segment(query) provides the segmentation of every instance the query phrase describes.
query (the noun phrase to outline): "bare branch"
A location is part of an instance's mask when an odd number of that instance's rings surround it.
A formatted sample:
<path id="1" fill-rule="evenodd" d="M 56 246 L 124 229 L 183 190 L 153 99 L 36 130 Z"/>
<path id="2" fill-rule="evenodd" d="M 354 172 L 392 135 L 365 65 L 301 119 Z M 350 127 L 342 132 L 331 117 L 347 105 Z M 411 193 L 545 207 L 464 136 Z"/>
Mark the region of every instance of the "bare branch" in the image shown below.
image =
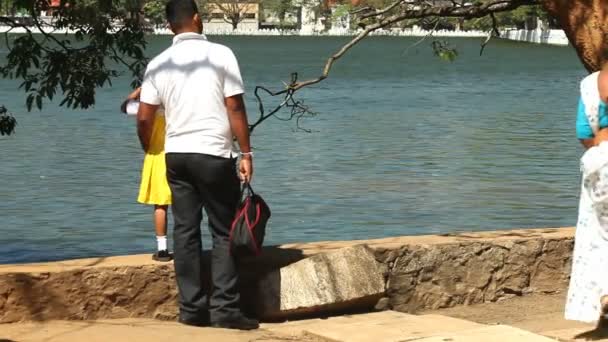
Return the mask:
<path id="1" fill-rule="evenodd" d="M 406 0 L 398 0 L 384 9 L 370 13 L 365 12 L 372 9 L 366 8 L 360 9 L 355 13 L 363 13 L 360 18 L 374 18 L 378 21 L 367 26 L 346 44 L 328 58 L 320 76 L 301 82 L 297 80 L 297 74 L 293 74 L 291 83 L 283 90 L 274 92 L 262 87 L 256 87 L 255 94 L 259 104 L 260 116 L 256 122 L 250 126 L 250 130 L 254 129 L 260 124 L 269 118 L 276 115 L 282 108 L 291 107 L 292 111 L 288 119 L 297 117 L 298 123 L 303 116 L 312 113 L 298 101 L 293 100 L 293 95 L 299 90 L 305 87 L 319 83 L 328 77 L 334 63 L 342 57 L 357 44 L 371 33 L 375 31 L 405 20 L 433 17 L 437 18 L 434 29 L 429 34 L 413 45 L 419 44 L 433 34 L 439 23 L 439 18 L 446 17 L 458 17 L 468 19 L 484 17 L 490 15 L 495 23 L 494 13 L 513 10 L 521 6 L 536 4 L 537 0 L 498 0 L 480 3 L 468 4 L 452 1 L 452 6 L 437 6 L 424 1 L 418 2 L 416 6 Z M 263 91 L 272 96 L 283 96 L 283 101 L 271 111 L 266 113 L 259 91 Z M 400 11 L 394 12 L 403 5 Z M 392 15 L 386 16 L 391 11 Z"/>
<path id="2" fill-rule="evenodd" d="M 537 3 L 536 0 L 498 0 L 489 2 L 459 6 L 447 6 L 431 7 L 420 9 L 405 9 L 400 13 L 386 19 L 396 22 L 407 19 L 415 19 L 434 16 L 441 17 L 462 17 L 468 19 L 483 17 L 493 13 L 508 11 L 512 10 L 524 5 L 532 5 Z"/>
<path id="3" fill-rule="evenodd" d="M 5 38 L 7 47 L 10 51 L 11 49 L 9 42 L 8 36 L 11 31 L 16 28 L 20 28 L 24 29 L 26 34 L 37 44 L 40 49 L 46 52 L 52 52 L 52 50 L 46 47 L 35 39 L 34 32 L 28 27 L 22 24 L 17 23 L 16 21 L 10 18 L 0 16 L 0 23 L 5 23 L 11 28 L 5 32 Z M 42 29 L 40 29 L 41 33 L 45 34 Z M 64 45 L 59 44 L 62 46 Z"/>
<path id="4" fill-rule="evenodd" d="M 321 75 L 314 79 L 296 83 L 291 85 L 291 89 L 298 90 L 304 87 L 318 83 L 327 78 L 335 61 L 340 58 L 353 47 L 372 32 L 391 25 L 398 22 L 409 19 L 417 19 L 429 17 L 463 17 L 469 19 L 483 17 L 494 13 L 512 10 L 524 5 L 536 4 L 536 0 L 496 0 L 496 1 L 460 6 L 447 6 L 429 7 L 418 9 L 407 9 L 395 14 L 382 19 L 376 23 L 368 26 L 361 32 L 328 59 Z"/>
<path id="5" fill-rule="evenodd" d="M 365 12 L 371 11 L 375 10 L 371 7 L 368 6 L 366 7 L 359 8 L 350 12 L 351 15 L 356 15 Z"/>
<path id="6" fill-rule="evenodd" d="M 371 13 L 369 13 L 361 15 L 361 19 L 365 19 L 376 16 L 380 16 L 385 14 L 391 11 L 397 7 L 398 6 L 404 3 L 407 0 L 398 0 L 385 8 L 381 10 L 377 10 Z"/>
<path id="7" fill-rule="evenodd" d="M 500 32 L 498 26 L 498 22 L 496 17 L 494 13 L 491 13 L 490 15 L 492 22 L 492 30 L 494 34 L 498 37 L 500 36 Z"/>
<path id="8" fill-rule="evenodd" d="M 261 86 L 257 86 L 254 91 L 254 94 L 258 103 L 259 111 L 260 115 L 257 121 L 249 126 L 250 133 L 253 132 L 256 127 L 271 117 L 275 116 L 282 108 L 291 108 L 288 118 L 283 118 L 277 117 L 279 120 L 288 121 L 296 118 L 298 129 L 309 132 L 309 130 L 303 129 L 300 125 L 301 119 L 316 115 L 316 113 L 310 111 L 309 107 L 304 105 L 303 102 L 294 99 L 295 90 L 290 88 L 277 92 L 273 92 L 266 88 Z M 271 96 L 275 96 L 284 95 L 282 102 L 270 111 L 266 113 L 262 98 L 258 92 L 262 91 Z M 293 73 L 290 84 L 296 84 L 298 76 L 297 73 Z"/>
<path id="9" fill-rule="evenodd" d="M 492 28 L 488 34 L 487 38 L 486 39 L 481 45 L 480 52 L 480 56 L 482 55 L 486 47 L 490 41 L 494 36 L 499 37 L 500 37 L 500 32 L 498 28 L 498 23 L 494 13 L 490 13 L 490 17 L 492 21 Z"/>
<path id="10" fill-rule="evenodd" d="M 39 9 L 35 5 L 31 12 L 30 13 L 34 21 L 34 23 L 39 32 L 47 39 L 51 40 L 57 44 L 59 46 L 66 51 L 70 51 L 70 48 L 65 45 L 64 43 L 57 39 L 54 35 L 50 34 L 47 33 L 42 26 L 39 20 L 38 13 L 39 13 Z"/>
<path id="11" fill-rule="evenodd" d="M 430 37 L 434 34 L 440 22 L 441 21 L 437 19 L 433 28 L 428 34 L 424 36 L 416 42 L 406 48 L 403 54 L 405 54 L 411 49 L 419 45 Z"/>

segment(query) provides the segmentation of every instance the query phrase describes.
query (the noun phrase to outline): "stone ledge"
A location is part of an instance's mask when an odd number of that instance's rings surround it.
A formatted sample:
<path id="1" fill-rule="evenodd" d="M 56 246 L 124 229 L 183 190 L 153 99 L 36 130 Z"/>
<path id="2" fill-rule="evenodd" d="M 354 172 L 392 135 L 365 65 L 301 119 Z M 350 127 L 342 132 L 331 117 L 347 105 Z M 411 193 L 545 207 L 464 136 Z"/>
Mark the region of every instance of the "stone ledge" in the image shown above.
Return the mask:
<path id="1" fill-rule="evenodd" d="M 244 283 L 251 284 L 271 271 L 312 255 L 362 244 L 369 246 L 375 251 L 376 259 L 387 267 L 386 283 L 387 295 L 377 304 L 377 309 L 394 309 L 405 312 L 498 300 L 506 297 L 535 292 L 559 292 L 565 288 L 568 278 L 574 230 L 570 228 L 537 229 L 400 237 L 361 241 L 345 241 L 292 244 L 265 248 L 263 257 L 245 262 Z M 0 323 L 28 320 L 67 319 L 92 319 L 138 317 L 175 318 L 176 294 L 172 264 L 155 263 L 148 254 L 116 257 L 95 258 L 48 263 L 15 265 L 0 265 Z M 244 302 L 251 306 L 256 289 L 250 286 L 244 293 Z"/>
<path id="2" fill-rule="evenodd" d="M 288 258 L 289 251 L 296 251 L 299 256 L 295 256 L 295 260 L 321 253 L 363 244 L 378 250 L 386 250 L 397 249 L 407 245 L 424 246 L 469 242 L 490 242 L 497 243 L 531 238 L 554 239 L 572 239 L 574 235 L 574 227 L 561 228 L 521 229 L 496 231 L 470 232 L 434 235 L 404 236 L 369 240 L 329 241 L 306 243 L 297 243 L 266 247 L 264 249 L 263 262 L 292 263 L 294 258 Z M 68 271 L 78 269 L 158 265 L 163 265 L 150 259 L 150 254 L 140 254 L 136 255 L 116 256 L 80 259 L 41 263 L 17 264 L 0 264 L 0 274 L 9 273 L 46 273 Z"/>

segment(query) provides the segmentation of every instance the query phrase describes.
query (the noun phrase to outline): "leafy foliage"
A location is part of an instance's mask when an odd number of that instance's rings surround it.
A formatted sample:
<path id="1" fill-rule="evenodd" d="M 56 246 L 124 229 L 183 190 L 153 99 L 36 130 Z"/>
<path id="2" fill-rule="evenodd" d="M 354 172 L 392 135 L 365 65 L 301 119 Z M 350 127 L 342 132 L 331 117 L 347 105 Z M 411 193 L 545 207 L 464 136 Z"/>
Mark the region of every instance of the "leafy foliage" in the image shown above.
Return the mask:
<path id="1" fill-rule="evenodd" d="M 297 8 L 292 0 L 263 0 L 261 2 L 264 8 L 269 10 L 273 12 L 277 17 L 279 19 L 280 25 L 284 25 L 287 14 L 295 12 Z"/>
<path id="2" fill-rule="evenodd" d="M 60 7 L 55 10 L 53 21 L 50 25 L 43 22 L 39 16 L 41 10 L 48 9 L 49 3 L 45 0 L 17 0 L 16 5 L 24 8 L 28 8 L 37 30 L 31 29 L 15 22 L 10 18 L 0 16 L 0 23 L 26 30 L 26 34 L 15 36 L 5 36 L 9 52 L 4 65 L 0 66 L 0 75 L 5 78 L 22 79 L 21 87 L 27 94 L 25 102 L 29 111 L 35 106 L 40 110 L 45 100 L 52 100 L 59 92 L 63 98 L 59 104 L 74 108 L 87 108 L 95 104 L 96 88 L 111 84 L 111 80 L 126 71 L 132 74 L 134 86 L 138 85 L 147 64 L 144 54 L 146 43 L 143 22 L 140 16 L 139 1 L 70 1 L 62 0 Z M 74 35 L 56 34 L 53 31 L 65 31 L 70 30 Z"/>
<path id="3" fill-rule="evenodd" d="M 434 40 L 431 44 L 434 54 L 443 60 L 451 62 L 455 60 L 458 55 L 458 53 L 456 49 L 450 45 L 448 41 L 440 40 Z"/>
<path id="4" fill-rule="evenodd" d="M 13 133 L 15 129 L 17 123 L 14 117 L 8 111 L 4 106 L 0 106 L 0 135 L 9 135 Z"/>
<path id="5" fill-rule="evenodd" d="M 166 0 L 149 0 L 151 1 L 146 1 L 143 7 L 143 12 L 145 17 L 153 24 L 158 26 L 165 23 L 165 8 Z"/>
<path id="6" fill-rule="evenodd" d="M 61 104 L 73 108 L 87 108 L 95 104 L 95 93 L 98 88 L 110 84 L 113 78 L 127 72 L 131 73 L 133 86 L 138 85 L 147 62 L 144 52 L 146 46 L 145 33 L 146 22 L 144 14 L 152 24 L 161 24 L 163 15 L 164 0 L 61 0 L 59 8 L 49 8 L 49 0 L 0 0 L 0 13 L 14 14 L 18 10 L 27 12 L 32 18 L 35 27 L 26 26 L 9 16 L 0 16 L 0 24 L 25 30 L 26 34 L 5 36 L 9 52 L 5 63 L 0 66 L 0 77 L 21 79 L 21 87 L 26 93 L 26 103 L 29 110 L 35 106 L 41 110 L 46 100 L 51 100 L 57 95 L 62 97 Z M 293 99 L 295 92 L 305 87 L 319 83 L 328 77 L 333 64 L 369 34 L 378 29 L 416 25 L 434 30 L 459 26 L 467 20 L 470 24 L 467 28 L 491 29 L 498 25 L 515 25 L 529 20 L 530 16 L 539 15 L 546 16 L 534 0 L 478 0 L 474 2 L 406 0 L 384 0 L 350 1 L 355 8 L 343 1 L 304 0 L 297 3 L 313 10 L 316 16 L 334 19 L 323 21 L 327 27 L 339 17 L 349 14 L 355 16 L 354 23 L 359 29 L 355 37 L 343 46 L 328 59 L 321 75 L 312 79 L 298 82 L 297 77 L 283 90 L 269 93 L 273 96 L 286 96 L 280 105 L 267 113 L 262 110 L 259 120 L 253 124 L 253 128 L 283 108 L 292 108 L 291 120 L 311 112 L 301 102 Z M 196 0 L 202 12 L 207 13 L 212 9 L 220 8 L 224 15 L 224 19 L 235 28 L 242 19 L 250 0 Z M 446 41 L 436 40 L 431 43 L 434 54 L 445 61 L 454 61 L 458 54 Z M 15 126 L 14 117 L 3 108 L 0 112 L 0 133 L 5 134 L 12 132 Z M 280 13 L 288 10 L 294 0 L 259 0 L 272 6 Z M 53 10 L 53 23 L 45 23 L 38 16 L 41 10 Z M 55 34 L 67 30 L 74 35 Z M 331 4 L 343 4 L 334 8 L 332 17 Z"/>
<path id="7" fill-rule="evenodd" d="M 349 4 L 342 4 L 335 7 L 332 16 L 332 22 L 336 23 L 340 21 L 344 18 L 351 12 L 353 7 Z"/>

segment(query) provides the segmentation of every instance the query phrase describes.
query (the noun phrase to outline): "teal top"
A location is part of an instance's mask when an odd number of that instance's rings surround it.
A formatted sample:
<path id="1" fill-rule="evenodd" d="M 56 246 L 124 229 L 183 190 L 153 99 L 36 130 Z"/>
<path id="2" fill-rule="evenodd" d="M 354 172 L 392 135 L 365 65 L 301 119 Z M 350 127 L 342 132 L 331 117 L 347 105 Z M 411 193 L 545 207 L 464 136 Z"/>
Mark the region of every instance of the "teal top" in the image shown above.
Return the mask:
<path id="1" fill-rule="evenodd" d="M 582 99 L 580 97 L 578 105 L 576 125 L 576 133 L 578 139 L 590 139 L 594 137 L 593 131 L 589 124 L 587 117 L 585 113 L 585 108 Z M 599 110 L 599 125 L 600 129 L 608 127 L 608 106 L 604 101 L 600 101 Z"/>

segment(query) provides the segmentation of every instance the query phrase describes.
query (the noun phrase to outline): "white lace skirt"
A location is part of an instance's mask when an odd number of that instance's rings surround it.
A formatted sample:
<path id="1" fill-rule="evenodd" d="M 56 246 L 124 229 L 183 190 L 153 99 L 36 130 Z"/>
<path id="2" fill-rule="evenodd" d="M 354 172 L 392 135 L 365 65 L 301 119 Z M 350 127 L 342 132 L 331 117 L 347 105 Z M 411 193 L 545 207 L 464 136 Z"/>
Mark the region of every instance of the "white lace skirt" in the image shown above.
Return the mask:
<path id="1" fill-rule="evenodd" d="M 608 241 L 604 237 L 603 231 L 587 191 L 582 187 L 579 209 L 579 213 L 575 237 L 572 270 L 565 312 L 565 319 L 592 323 L 597 321 L 601 312 L 600 301 L 601 296 L 608 294 Z"/>

